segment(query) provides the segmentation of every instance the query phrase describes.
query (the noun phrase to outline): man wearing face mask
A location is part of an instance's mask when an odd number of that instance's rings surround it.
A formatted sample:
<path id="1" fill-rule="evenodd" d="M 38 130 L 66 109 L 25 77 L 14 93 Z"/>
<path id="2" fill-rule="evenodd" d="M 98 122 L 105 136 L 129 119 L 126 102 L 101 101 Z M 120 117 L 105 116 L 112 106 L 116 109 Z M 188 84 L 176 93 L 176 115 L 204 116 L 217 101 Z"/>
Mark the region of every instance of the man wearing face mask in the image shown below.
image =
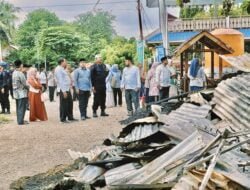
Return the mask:
<path id="1" fill-rule="evenodd" d="M 125 61 L 125 65 L 126 67 L 124 68 L 122 77 L 121 86 L 122 89 L 125 89 L 125 95 L 127 107 L 128 115 L 129 116 L 133 115 L 133 108 L 132 104 L 134 104 L 135 111 L 137 111 L 139 107 L 139 90 L 141 87 L 140 72 L 138 68 L 138 67 L 135 66 L 134 67 L 132 58 L 128 57 L 127 57 Z"/>
<path id="2" fill-rule="evenodd" d="M 110 116 L 105 112 L 106 106 L 106 78 L 108 74 L 108 71 L 105 65 L 106 64 L 103 64 L 101 55 L 96 55 L 95 58 L 95 64 L 92 66 L 91 71 L 91 75 L 92 89 L 94 94 L 93 113 L 93 117 L 98 117 L 97 112 L 99 105 L 101 108 L 101 116 L 105 117 L 106 116 Z"/>

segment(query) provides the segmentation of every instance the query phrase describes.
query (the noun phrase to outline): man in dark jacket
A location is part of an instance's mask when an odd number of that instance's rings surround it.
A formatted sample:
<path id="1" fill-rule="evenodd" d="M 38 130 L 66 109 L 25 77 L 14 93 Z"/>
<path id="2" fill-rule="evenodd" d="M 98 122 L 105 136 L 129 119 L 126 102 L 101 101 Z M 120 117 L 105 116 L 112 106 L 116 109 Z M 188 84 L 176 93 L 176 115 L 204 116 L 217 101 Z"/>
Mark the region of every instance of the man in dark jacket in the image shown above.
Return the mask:
<path id="1" fill-rule="evenodd" d="M 10 88 L 11 76 L 9 72 L 5 70 L 5 66 L 1 65 L 0 66 L 0 100 L 2 111 L 1 113 L 3 114 L 5 113 L 10 114 L 10 109 L 9 92 Z"/>
<path id="2" fill-rule="evenodd" d="M 94 94 L 93 113 L 93 117 L 98 117 L 97 112 L 99 105 L 101 108 L 101 116 L 108 116 L 105 111 L 106 105 L 106 78 L 108 74 L 107 68 L 106 68 L 105 64 L 102 63 L 102 58 L 100 55 L 96 55 L 95 58 L 95 64 L 92 66 L 91 71 L 91 75 L 92 89 Z"/>

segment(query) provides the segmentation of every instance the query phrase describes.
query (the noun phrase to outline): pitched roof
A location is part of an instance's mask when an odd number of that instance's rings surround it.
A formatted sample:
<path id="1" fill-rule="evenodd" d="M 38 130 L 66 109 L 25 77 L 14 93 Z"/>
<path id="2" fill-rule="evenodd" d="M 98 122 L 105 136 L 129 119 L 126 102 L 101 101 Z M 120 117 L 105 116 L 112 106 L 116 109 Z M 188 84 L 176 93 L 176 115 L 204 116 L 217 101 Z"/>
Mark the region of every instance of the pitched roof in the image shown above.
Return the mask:
<path id="1" fill-rule="evenodd" d="M 180 45 L 175 51 L 174 54 L 177 55 L 178 55 L 182 53 L 190 48 L 195 44 L 198 42 L 202 43 L 203 44 L 210 49 L 213 49 L 216 53 L 221 54 L 229 54 L 234 52 L 234 50 L 233 49 L 218 38 L 210 33 L 206 31 L 202 31 L 196 35 Z"/>

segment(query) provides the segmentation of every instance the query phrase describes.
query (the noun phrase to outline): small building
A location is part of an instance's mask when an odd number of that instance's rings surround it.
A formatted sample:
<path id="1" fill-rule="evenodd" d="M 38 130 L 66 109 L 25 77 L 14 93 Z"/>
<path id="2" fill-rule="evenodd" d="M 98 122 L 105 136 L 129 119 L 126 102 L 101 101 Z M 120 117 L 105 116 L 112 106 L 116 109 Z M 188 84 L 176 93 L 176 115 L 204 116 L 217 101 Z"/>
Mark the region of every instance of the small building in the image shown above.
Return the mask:
<path id="1" fill-rule="evenodd" d="M 231 47 L 224 43 L 224 42 L 214 35 L 206 31 L 203 31 L 183 43 L 175 50 L 174 55 L 180 57 L 180 78 L 182 82 L 183 80 L 183 87 L 184 91 L 188 91 L 188 85 L 189 87 L 188 81 L 188 77 L 187 77 L 189 65 L 188 62 L 193 58 L 193 54 L 196 53 L 201 55 L 200 58 L 204 57 L 205 56 L 200 54 L 210 54 L 211 58 L 211 61 L 209 70 L 210 74 L 209 79 L 210 81 L 214 81 L 215 61 L 214 63 L 215 57 L 215 53 L 219 55 L 232 54 L 234 51 Z M 219 57 L 219 77 L 222 77 L 223 70 L 222 59 L 223 58 Z"/>

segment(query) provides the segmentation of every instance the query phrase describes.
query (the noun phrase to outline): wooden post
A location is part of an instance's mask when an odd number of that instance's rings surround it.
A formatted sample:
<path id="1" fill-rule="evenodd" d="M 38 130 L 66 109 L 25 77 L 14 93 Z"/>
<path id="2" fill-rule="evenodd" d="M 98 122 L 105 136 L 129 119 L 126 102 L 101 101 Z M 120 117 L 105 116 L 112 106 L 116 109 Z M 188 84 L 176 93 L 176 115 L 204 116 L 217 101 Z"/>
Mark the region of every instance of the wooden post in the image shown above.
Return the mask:
<path id="1" fill-rule="evenodd" d="M 220 56 L 219 59 L 219 78 L 221 79 L 222 78 L 223 70 L 222 58 Z"/>
<path id="2" fill-rule="evenodd" d="M 214 79 L 214 52 L 211 52 L 211 79 Z"/>
<path id="3" fill-rule="evenodd" d="M 189 91 L 188 78 L 188 52 L 185 52 L 185 61 L 184 59 L 185 64 L 185 68 L 184 81 L 184 92 L 188 92 Z"/>
<path id="4" fill-rule="evenodd" d="M 180 79 L 184 78 L 183 77 L 183 64 L 184 58 L 183 57 L 183 53 L 181 53 L 180 58 L 180 66 L 181 68 Z"/>

